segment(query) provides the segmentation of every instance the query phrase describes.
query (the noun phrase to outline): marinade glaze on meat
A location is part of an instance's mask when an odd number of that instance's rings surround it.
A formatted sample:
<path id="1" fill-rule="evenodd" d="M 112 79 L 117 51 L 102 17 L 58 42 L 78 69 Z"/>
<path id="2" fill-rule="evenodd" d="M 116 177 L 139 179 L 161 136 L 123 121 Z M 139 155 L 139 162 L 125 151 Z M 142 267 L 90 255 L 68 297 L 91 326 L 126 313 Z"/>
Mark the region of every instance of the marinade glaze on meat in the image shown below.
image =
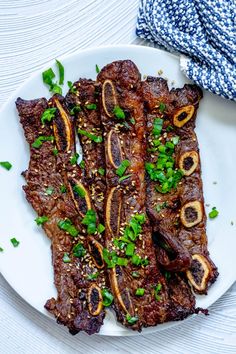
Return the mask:
<path id="1" fill-rule="evenodd" d="M 27 199 L 39 216 L 47 216 L 48 220 L 42 226 L 51 240 L 54 271 L 54 281 L 59 297 L 48 300 L 45 306 L 56 317 L 58 322 L 67 326 L 73 335 L 83 330 L 89 334 L 97 333 L 102 325 L 105 314 L 102 302 L 102 289 L 107 288 L 113 293 L 117 320 L 127 327 L 135 330 L 172 320 L 181 320 L 195 311 L 195 298 L 191 290 L 190 283 L 195 292 L 204 293 L 217 276 L 217 270 L 209 257 L 205 228 L 206 219 L 204 209 L 198 145 L 194 130 L 196 111 L 202 93 L 195 85 L 185 85 L 183 89 L 168 90 L 166 81 L 160 78 L 148 78 L 143 83 L 136 65 L 129 60 L 112 62 L 101 70 L 96 81 L 81 79 L 75 82 L 65 98 L 56 94 L 48 101 L 44 99 L 26 101 L 19 98 L 16 103 L 20 118 L 30 150 L 29 168 L 24 174 L 26 181 L 24 188 Z M 160 152 L 157 147 L 175 141 L 173 157 L 176 170 L 181 170 L 176 186 L 166 193 L 160 193 L 160 181 L 150 177 L 150 164 L 155 165 Z M 83 161 L 78 165 L 70 162 L 77 160 L 74 129 L 77 130 L 83 154 Z M 52 121 L 41 124 L 42 113 L 49 108 L 54 108 L 56 112 Z M 44 136 L 40 148 L 31 147 L 38 136 Z M 89 217 L 95 218 L 93 232 L 84 220 Z M 153 144 L 153 128 L 159 132 Z M 105 231 L 98 231 L 101 224 L 105 224 Z M 65 253 L 69 259 L 68 263 L 63 261 Z M 155 122 L 156 117 L 164 121 Z"/>
<path id="2" fill-rule="evenodd" d="M 173 89 L 169 91 L 166 80 L 159 78 L 148 77 L 143 83 L 143 94 L 147 116 L 148 153 L 147 160 L 147 207 L 149 216 L 152 221 L 157 243 L 157 259 L 162 266 L 171 271 L 186 271 L 187 277 L 195 292 L 200 293 L 206 293 L 209 286 L 215 281 L 218 274 L 216 267 L 210 258 L 207 247 L 206 224 L 199 152 L 197 138 L 194 131 L 197 108 L 203 92 L 195 85 L 186 85 L 181 89 Z M 168 178 L 180 178 L 170 191 L 163 190 L 165 181 L 163 170 Z M 172 158 L 174 167 L 170 169 L 172 162 Z M 173 150 L 173 156 L 170 155 Z M 165 162 L 167 158 L 169 162 Z"/>
<path id="3" fill-rule="evenodd" d="M 47 216 L 49 220 L 42 225 L 47 235 L 51 239 L 52 257 L 54 269 L 54 281 L 58 295 L 57 299 L 53 298 L 47 301 L 45 307 L 56 317 L 58 322 L 67 326 L 73 335 L 82 330 L 90 334 L 98 332 L 103 322 L 105 314 L 102 304 L 100 285 L 105 286 L 105 281 L 102 271 L 97 278 L 91 282 L 88 277 L 99 270 L 95 261 L 89 252 L 88 243 L 88 236 L 81 222 L 81 217 L 86 211 L 87 206 L 85 202 L 75 203 L 78 197 L 74 191 L 72 198 L 71 187 L 73 183 L 81 183 L 81 171 L 77 165 L 72 165 L 69 160 L 75 155 L 74 135 L 70 118 L 63 105 L 63 98 L 54 96 L 49 103 L 51 107 L 57 107 L 57 112 L 52 126 L 46 124 L 42 127 L 41 118 L 42 114 L 49 106 L 46 99 L 27 101 L 18 98 L 16 104 L 24 131 L 26 139 L 30 146 L 30 161 L 28 170 L 24 173 L 26 184 L 24 188 L 27 199 L 39 216 Z M 50 137 L 50 141 L 44 141 L 39 149 L 31 146 L 39 136 Z M 66 221 L 72 224 L 70 234 L 58 226 L 59 222 Z M 66 252 L 71 261 L 66 263 L 62 260 Z M 55 145 L 54 141 L 58 150 L 57 157 L 53 152 Z M 87 191 L 85 200 L 90 200 Z M 66 188 L 66 192 L 62 192 L 62 187 Z M 49 187 L 51 192 L 46 192 Z"/>

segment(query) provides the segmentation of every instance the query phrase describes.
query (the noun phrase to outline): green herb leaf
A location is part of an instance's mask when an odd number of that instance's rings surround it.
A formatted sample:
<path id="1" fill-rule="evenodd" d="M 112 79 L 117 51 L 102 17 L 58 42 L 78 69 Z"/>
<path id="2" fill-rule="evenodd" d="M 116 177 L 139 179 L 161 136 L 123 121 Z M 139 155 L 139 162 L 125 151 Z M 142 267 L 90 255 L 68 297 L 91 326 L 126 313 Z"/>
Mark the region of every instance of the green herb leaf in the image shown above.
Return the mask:
<path id="1" fill-rule="evenodd" d="M 113 115 L 114 114 L 116 118 L 121 119 L 125 119 L 125 114 L 123 110 L 118 106 L 115 106 L 113 111 Z"/>
<path id="2" fill-rule="evenodd" d="M 50 89 L 51 92 L 56 93 L 61 95 L 62 94 L 62 90 L 60 86 L 59 87 L 56 83 L 54 84 L 53 85 Z"/>
<path id="3" fill-rule="evenodd" d="M 119 178 L 119 182 L 121 182 L 131 177 L 132 175 L 133 174 L 130 174 L 123 176 Z"/>
<path id="4" fill-rule="evenodd" d="M 176 137 L 172 137 L 171 140 L 175 146 L 176 145 L 177 145 L 180 139 L 179 136 L 174 136 Z"/>
<path id="5" fill-rule="evenodd" d="M 174 127 L 170 125 L 168 127 L 167 125 L 166 132 L 170 132 L 170 131 L 174 130 Z"/>
<path id="6" fill-rule="evenodd" d="M 92 209 L 91 209 L 87 211 L 85 216 L 82 220 L 81 222 L 82 224 L 87 226 L 87 230 L 88 234 L 93 234 L 95 233 L 97 229 L 96 228 L 96 214 L 94 210 Z"/>
<path id="7" fill-rule="evenodd" d="M 162 288 L 162 284 L 160 283 L 158 283 L 154 289 L 154 295 L 156 300 L 159 301 L 161 298 L 159 294 Z"/>
<path id="8" fill-rule="evenodd" d="M 103 231 L 104 233 L 105 228 L 104 225 L 100 224 L 99 224 L 97 228 L 97 231 L 100 235 Z"/>
<path id="9" fill-rule="evenodd" d="M 59 85 L 63 85 L 64 83 L 64 67 L 59 60 L 56 60 L 57 68 L 58 66 L 59 76 Z"/>
<path id="10" fill-rule="evenodd" d="M 72 252 L 73 250 L 73 255 L 78 258 L 79 258 L 83 257 L 86 253 L 86 251 L 81 242 L 78 243 L 73 247 Z"/>
<path id="11" fill-rule="evenodd" d="M 115 252 L 114 251 L 110 252 L 105 248 L 103 248 L 103 258 L 106 263 L 108 268 L 114 268 L 117 263 L 117 258 L 118 258 Z"/>
<path id="12" fill-rule="evenodd" d="M 67 81 L 67 83 L 71 93 L 75 94 L 77 91 L 76 87 L 75 87 L 71 81 Z M 74 114 L 69 113 L 72 115 Z"/>
<path id="13" fill-rule="evenodd" d="M 103 168 L 99 168 L 98 171 L 99 174 L 103 176 L 105 175 L 105 169 Z"/>
<path id="14" fill-rule="evenodd" d="M 66 193 L 67 189 L 65 185 L 61 185 L 60 188 L 61 193 Z"/>
<path id="15" fill-rule="evenodd" d="M 40 148 L 42 146 L 43 142 L 49 141 L 53 142 L 54 141 L 54 137 L 52 136 L 40 136 L 32 143 L 32 147 L 35 148 Z"/>
<path id="16" fill-rule="evenodd" d="M 138 320 L 138 316 L 132 316 L 129 314 L 127 314 L 126 317 L 127 322 L 132 325 L 136 323 Z"/>
<path id="17" fill-rule="evenodd" d="M 42 74 L 43 82 L 51 87 L 53 85 L 53 81 L 51 81 L 55 78 L 55 74 L 52 69 L 53 68 L 49 68 L 49 69 L 43 72 Z"/>
<path id="18" fill-rule="evenodd" d="M 159 137 L 161 133 L 163 125 L 163 119 L 159 118 L 155 118 L 153 123 L 153 127 L 152 134 L 157 137 Z"/>
<path id="19" fill-rule="evenodd" d="M 96 73 L 98 74 L 100 71 L 100 69 L 98 65 L 96 63 L 95 69 L 96 67 Z"/>
<path id="20" fill-rule="evenodd" d="M 103 140 L 102 136 L 98 136 L 88 132 L 84 130 L 78 129 L 78 133 L 87 137 L 91 140 L 97 143 L 101 143 Z"/>
<path id="21" fill-rule="evenodd" d="M 85 190 L 80 186 L 79 185 L 75 185 L 73 188 L 74 192 L 79 196 L 82 198 L 84 198 L 86 194 Z"/>
<path id="22" fill-rule="evenodd" d="M 116 170 L 116 174 L 120 177 L 122 177 L 125 172 L 130 165 L 130 164 L 129 160 L 125 159 L 127 160 L 123 160 L 120 165 Z"/>
<path id="23" fill-rule="evenodd" d="M 117 257 L 117 259 L 116 264 L 120 266 L 127 266 L 128 264 L 128 259 L 120 257 Z"/>
<path id="24" fill-rule="evenodd" d="M 83 170 L 85 167 L 85 162 L 86 161 L 82 160 L 79 165 Z"/>
<path id="25" fill-rule="evenodd" d="M 131 124 L 135 125 L 136 122 L 134 118 L 132 116 L 130 119 Z"/>
<path id="26" fill-rule="evenodd" d="M 78 157 L 79 159 L 79 155 L 80 154 L 76 153 L 70 158 L 70 161 L 71 165 L 76 165 L 77 163 Z"/>
<path id="27" fill-rule="evenodd" d="M 75 105 L 70 111 L 70 115 L 73 115 L 74 117 L 74 115 L 82 110 L 80 105 Z"/>
<path id="28" fill-rule="evenodd" d="M 133 256 L 135 248 L 135 244 L 133 243 L 129 243 L 126 248 L 126 256 Z"/>
<path id="29" fill-rule="evenodd" d="M 9 171 L 12 167 L 12 164 L 10 162 L 6 161 L 2 161 L 1 163 L 0 161 L 0 166 L 1 166 L 7 170 Z"/>
<path id="30" fill-rule="evenodd" d="M 209 218 L 213 219 L 217 217 L 219 213 L 217 209 L 215 208 L 217 207 L 213 207 L 211 211 L 212 212 L 209 212 L 208 216 L 209 214 Z"/>
<path id="31" fill-rule="evenodd" d="M 55 156 L 59 155 L 58 154 L 58 151 L 55 147 L 53 150 L 54 157 Z"/>
<path id="32" fill-rule="evenodd" d="M 141 277 L 140 276 L 140 273 L 136 271 L 132 271 L 131 273 L 132 277 L 137 278 Z"/>
<path id="33" fill-rule="evenodd" d="M 143 288 L 137 288 L 135 294 L 135 295 L 139 296 L 143 296 L 145 292 L 145 289 Z"/>
<path id="34" fill-rule="evenodd" d="M 60 220 L 57 225 L 58 225 L 59 228 L 67 232 L 73 237 L 74 237 L 78 236 L 78 232 L 79 233 L 75 226 L 72 223 L 69 219 L 64 219 L 66 220 Z"/>
<path id="35" fill-rule="evenodd" d="M 161 111 L 163 114 L 164 110 L 165 112 L 166 106 L 162 101 L 159 106 L 160 113 Z"/>
<path id="36" fill-rule="evenodd" d="M 110 293 L 108 289 L 104 288 L 104 290 L 103 288 L 101 292 L 102 294 L 103 300 L 103 304 L 105 307 L 109 307 L 112 303 L 114 299 L 113 295 Z"/>
<path id="37" fill-rule="evenodd" d="M 54 188 L 50 186 L 46 189 L 46 192 L 45 190 L 46 195 L 52 195 L 54 191 Z"/>
<path id="38" fill-rule="evenodd" d="M 41 225 L 48 221 L 50 219 L 46 216 L 40 216 L 42 217 L 37 217 L 35 220 L 35 221 L 37 225 Z"/>
<path id="39" fill-rule="evenodd" d="M 1 246 L 0 248 L 0 252 L 3 252 L 4 250 Z"/>
<path id="40" fill-rule="evenodd" d="M 43 112 L 43 113 L 41 117 L 41 121 L 43 125 L 47 122 L 51 122 L 51 121 L 55 116 L 55 114 L 57 110 L 56 108 L 49 108 L 47 109 Z"/>
<path id="41" fill-rule="evenodd" d="M 157 204 L 155 208 L 157 212 L 160 212 L 162 209 L 167 207 L 168 205 L 168 204 L 165 200 L 165 202 L 158 204 Z"/>
<path id="42" fill-rule="evenodd" d="M 134 254 L 131 259 L 131 263 L 137 266 L 145 266 L 149 264 L 149 263 L 148 259 L 144 258 L 142 258 L 136 254 Z"/>
<path id="43" fill-rule="evenodd" d="M 86 279 L 89 280 L 93 280 L 97 279 L 100 273 L 97 271 L 96 273 L 92 273 L 88 275 L 87 275 Z"/>
<path id="44" fill-rule="evenodd" d="M 13 239 L 10 239 L 10 241 L 14 247 L 19 247 L 17 246 L 21 243 L 15 238 L 11 238 Z"/>
<path id="45" fill-rule="evenodd" d="M 63 262 L 66 263 L 70 263 L 71 261 L 71 260 L 68 253 L 64 253 L 63 258 Z"/>
<path id="46" fill-rule="evenodd" d="M 89 110 L 96 110 L 97 106 L 97 105 L 93 103 L 94 104 L 86 104 L 85 107 Z"/>
<path id="47" fill-rule="evenodd" d="M 144 214 L 135 214 L 131 219 L 128 225 L 125 227 L 124 232 L 124 236 L 131 240 L 131 241 L 135 241 L 140 233 L 142 232 L 142 225 L 145 223 L 146 219 Z"/>

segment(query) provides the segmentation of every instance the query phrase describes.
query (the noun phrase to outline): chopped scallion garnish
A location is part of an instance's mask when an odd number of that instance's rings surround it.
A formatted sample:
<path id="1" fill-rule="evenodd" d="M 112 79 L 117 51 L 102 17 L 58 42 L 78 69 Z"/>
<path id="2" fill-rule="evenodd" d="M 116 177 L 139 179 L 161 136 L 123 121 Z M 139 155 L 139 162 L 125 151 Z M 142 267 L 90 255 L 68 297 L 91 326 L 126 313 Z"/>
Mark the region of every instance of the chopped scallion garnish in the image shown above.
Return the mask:
<path id="1" fill-rule="evenodd" d="M 10 162 L 6 161 L 2 161 L 1 163 L 0 161 L 0 166 L 1 166 L 7 170 L 9 171 L 12 167 L 12 164 Z"/>
<path id="2" fill-rule="evenodd" d="M 212 212 L 209 212 L 208 216 L 209 214 L 209 218 L 213 219 L 217 217 L 219 213 L 217 209 L 215 208 L 217 207 L 213 207 L 211 211 Z"/>
<path id="3" fill-rule="evenodd" d="M 41 217 L 37 217 L 35 220 L 36 224 L 38 225 L 42 225 L 50 219 L 46 216 L 39 216 Z"/>
<path id="4" fill-rule="evenodd" d="M 13 239 L 10 239 L 10 241 L 14 247 L 19 247 L 17 246 L 21 243 L 15 238 L 11 238 Z"/>

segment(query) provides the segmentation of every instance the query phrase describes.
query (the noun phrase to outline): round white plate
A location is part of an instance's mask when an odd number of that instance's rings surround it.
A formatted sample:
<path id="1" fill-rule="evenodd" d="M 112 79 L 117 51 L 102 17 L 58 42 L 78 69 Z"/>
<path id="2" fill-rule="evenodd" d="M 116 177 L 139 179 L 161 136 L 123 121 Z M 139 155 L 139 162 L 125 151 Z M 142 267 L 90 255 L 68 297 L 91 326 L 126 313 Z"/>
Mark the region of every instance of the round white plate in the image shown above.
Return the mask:
<path id="1" fill-rule="evenodd" d="M 0 270 L 5 278 L 18 294 L 36 309 L 46 315 L 50 316 L 44 308 L 46 300 L 57 294 L 53 282 L 53 272 L 51 260 L 50 242 L 42 230 L 34 222 L 36 215 L 25 199 L 22 189 L 24 182 L 21 172 L 27 169 L 29 157 L 29 148 L 24 138 L 23 133 L 15 107 L 15 100 L 19 96 L 25 99 L 32 99 L 44 96 L 49 97 L 49 92 L 42 82 L 41 73 L 45 68 L 25 82 L 9 100 L 2 109 L 0 113 L 0 161 L 10 161 L 14 166 L 9 172 L 1 168 L 0 173 L 1 204 L 0 209 L 0 225 L 1 229 L 0 246 L 5 249 L 0 255 Z M 211 288 L 207 296 L 197 296 L 197 306 L 207 308 L 225 292 L 236 279 L 235 269 L 236 229 L 236 210 L 235 206 L 236 196 L 235 177 L 236 173 L 235 154 L 236 125 L 235 104 L 205 92 L 201 103 L 197 119 L 197 133 L 199 141 L 202 164 L 205 200 L 207 214 L 214 205 L 219 211 L 219 216 L 213 220 L 208 220 L 207 229 L 210 253 L 212 258 L 218 267 L 220 275 L 216 282 Z M 180 72 L 178 58 L 165 52 L 152 48 L 137 46 L 112 46 L 85 50 L 60 59 L 65 68 L 65 77 L 64 94 L 67 90 L 67 80 L 74 81 L 81 77 L 96 78 L 95 64 L 101 67 L 115 60 L 122 59 L 130 59 L 134 61 L 143 75 L 152 75 L 157 76 L 159 69 L 163 71 L 162 77 L 168 78 L 169 86 L 180 87 L 189 80 Z M 138 334 L 117 324 L 112 313 L 108 312 L 104 325 L 101 329 L 100 335 L 133 335 Z M 142 333 L 149 333 L 173 326 L 177 322 L 163 324 L 153 328 L 145 329 Z M 15 249 L 9 241 L 13 236 L 20 241 L 20 245 Z M 55 66 L 53 61 L 47 68 Z"/>

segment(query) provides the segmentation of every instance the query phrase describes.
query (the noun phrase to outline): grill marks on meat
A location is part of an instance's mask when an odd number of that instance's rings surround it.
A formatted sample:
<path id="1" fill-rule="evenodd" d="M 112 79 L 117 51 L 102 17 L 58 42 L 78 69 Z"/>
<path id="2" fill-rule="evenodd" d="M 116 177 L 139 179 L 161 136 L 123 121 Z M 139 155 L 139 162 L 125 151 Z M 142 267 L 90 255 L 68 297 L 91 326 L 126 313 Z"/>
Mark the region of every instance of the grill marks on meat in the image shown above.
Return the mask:
<path id="1" fill-rule="evenodd" d="M 42 225 L 46 233 L 51 240 L 52 255 L 54 270 L 54 280 L 58 295 L 57 299 L 53 298 L 47 301 L 45 307 L 56 317 L 58 322 L 67 326 L 73 335 L 82 330 L 90 334 L 98 332 L 103 322 L 105 313 L 102 309 L 101 301 L 93 304 L 94 295 L 93 288 L 97 284 L 104 284 L 104 278 L 101 273 L 96 280 L 91 281 L 87 279 L 88 275 L 97 271 L 94 261 L 88 251 L 88 246 L 85 241 L 85 231 L 81 226 L 77 209 L 69 191 L 63 194 L 59 188 L 63 185 L 68 186 L 68 174 L 73 173 L 72 165 L 69 170 L 69 159 L 75 150 L 71 128 L 71 124 L 67 124 L 65 129 L 66 120 L 70 119 L 59 96 L 54 96 L 49 104 L 57 106 L 57 115 L 53 124 L 57 124 L 58 130 L 48 125 L 41 126 L 41 115 L 48 106 L 46 99 L 27 101 L 18 98 L 16 104 L 24 130 L 26 139 L 30 146 L 30 157 L 29 170 L 25 173 L 26 185 L 24 189 L 27 199 L 39 216 L 46 215 L 50 220 Z M 32 144 L 39 135 L 51 136 L 55 132 L 55 138 L 59 152 L 56 158 L 53 153 L 54 143 L 46 140 L 39 149 L 33 148 Z M 77 237 L 73 237 L 58 227 L 58 221 L 69 219 L 79 232 Z M 73 248 L 78 242 L 82 243 L 87 251 L 85 257 L 79 258 L 74 256 Z M 69 264 L 63 262 L 64 253 L 68 253 L 71 260 Z M 53 192 L 50 196 L 45 192 L 49 186 Z M 79 171 L 74 171 L 75 177 L 79 179 L 80 175 Z M 91 309 L 91 304 L 97 307 L 98 311 L 93 314 L 94 308 Z M 63 166 L 68 166 L 67 173 Z M 63 138 L 66 130 L 67 136 Z M 64 131 L 59 131 L 62 126 Z"/>
<path id="2" fill-rule="evenodd" d="M 197 138 L 194 132 L 196 113 L 202 94 L 199 88 L 193 85 L 186 85 L 181 89 L 174 89 L 170 91 L 164 79 L 148 77 L 143 84 L 143 95 L 147 112 L 147 128 L 149 148 L 153 148 L 153 123 L 156 116 L 164 119 L 161 140 L 162 144 L 176 136 L 180 138 L 179 142 L 176 146 L 174 155 L 175 167 L 181 169 L 184 175 L 176 189 L 172 189 L 170 193 L 162 194 L 156 190 L 156 183 L 148 177 L 147 188 L 148 201 L 147 206 L 149 215 L 154 224 L 155 239 L 158 244 L 157 251 L 158 261 L 167 269 L 174 271 L 186 271 L 187 277 L 196 293 L 206 293 L 208 288 L 215 280 L 218 274 L 217 270 L 210 258 L 207 246 L 206 225 L 199 153 Z M 157 152 L 153 151 L 148 153 L 148 161 L 155 163 L 159 153 L 157 148 Z M 161 102 L 165 104 L 165 113 L 160 112 L 159 108 Z M 155 208 L 158 204 L 160 206 L 159 210 Z"/>
<path id="3" fill-rule="evenodd" d="M 144 170 L 145 148 L 145 120 L 142 100 L 140 75 L 135 65 L 129 60 L 114 62 L 103 68 L 98 76 L 98 80 L 102 85 L 101 108 L 101 117 L 104 127 L 104 131 L 106 163 L 106 173 L 107 191 L 105 207 L 106 245 L 109 252 L 115 251 L 121 257 L 126 254 L 115 247 L 114 240 L 122 236 L 126 227 L 134 215 L 146 215 L 145 198 L 145 175 Z M 142 232 L 135 242 L 135 254 L 147 259 L 149 263 L 145 266 L 137 266 L 130 262 L 124 267 L 116 265 L 108 270 L 112 290 L 115 297 L 115 308 L 118 320 L 128 327 L 139 330 L 143 327 L 153 326 L 166 320 L 168 305 L 168 295 L 165 280 L 156 264 L 155 253 L 152 241 L 151 229 L 147 219 L 142 228 Z M 119 182 L 120 177 L 116 174 L 116 170 L 124 159 L 131 163 L 123 175 L 130 176 L 124 180 Z M 113 102 L 125 112 L 126 118 L 126 124 L 115 116 L 111 107 Z M 136 288 L 145 288 L 144 296 L 139 297 L 135 294 Z M 127 320 L 128 316 L 139 318 L 134 324 L 130 324 Z M 160 288 L 157 299 L 155 295 L 155 290 L 158 283 Z M 139 278 L 132 277 L 132 272 L 138 272 Z M 136 123 L 132 124 L 129 118 L 134 118 Z M 109 85 L 109 91 L 105 85 Z"/>

